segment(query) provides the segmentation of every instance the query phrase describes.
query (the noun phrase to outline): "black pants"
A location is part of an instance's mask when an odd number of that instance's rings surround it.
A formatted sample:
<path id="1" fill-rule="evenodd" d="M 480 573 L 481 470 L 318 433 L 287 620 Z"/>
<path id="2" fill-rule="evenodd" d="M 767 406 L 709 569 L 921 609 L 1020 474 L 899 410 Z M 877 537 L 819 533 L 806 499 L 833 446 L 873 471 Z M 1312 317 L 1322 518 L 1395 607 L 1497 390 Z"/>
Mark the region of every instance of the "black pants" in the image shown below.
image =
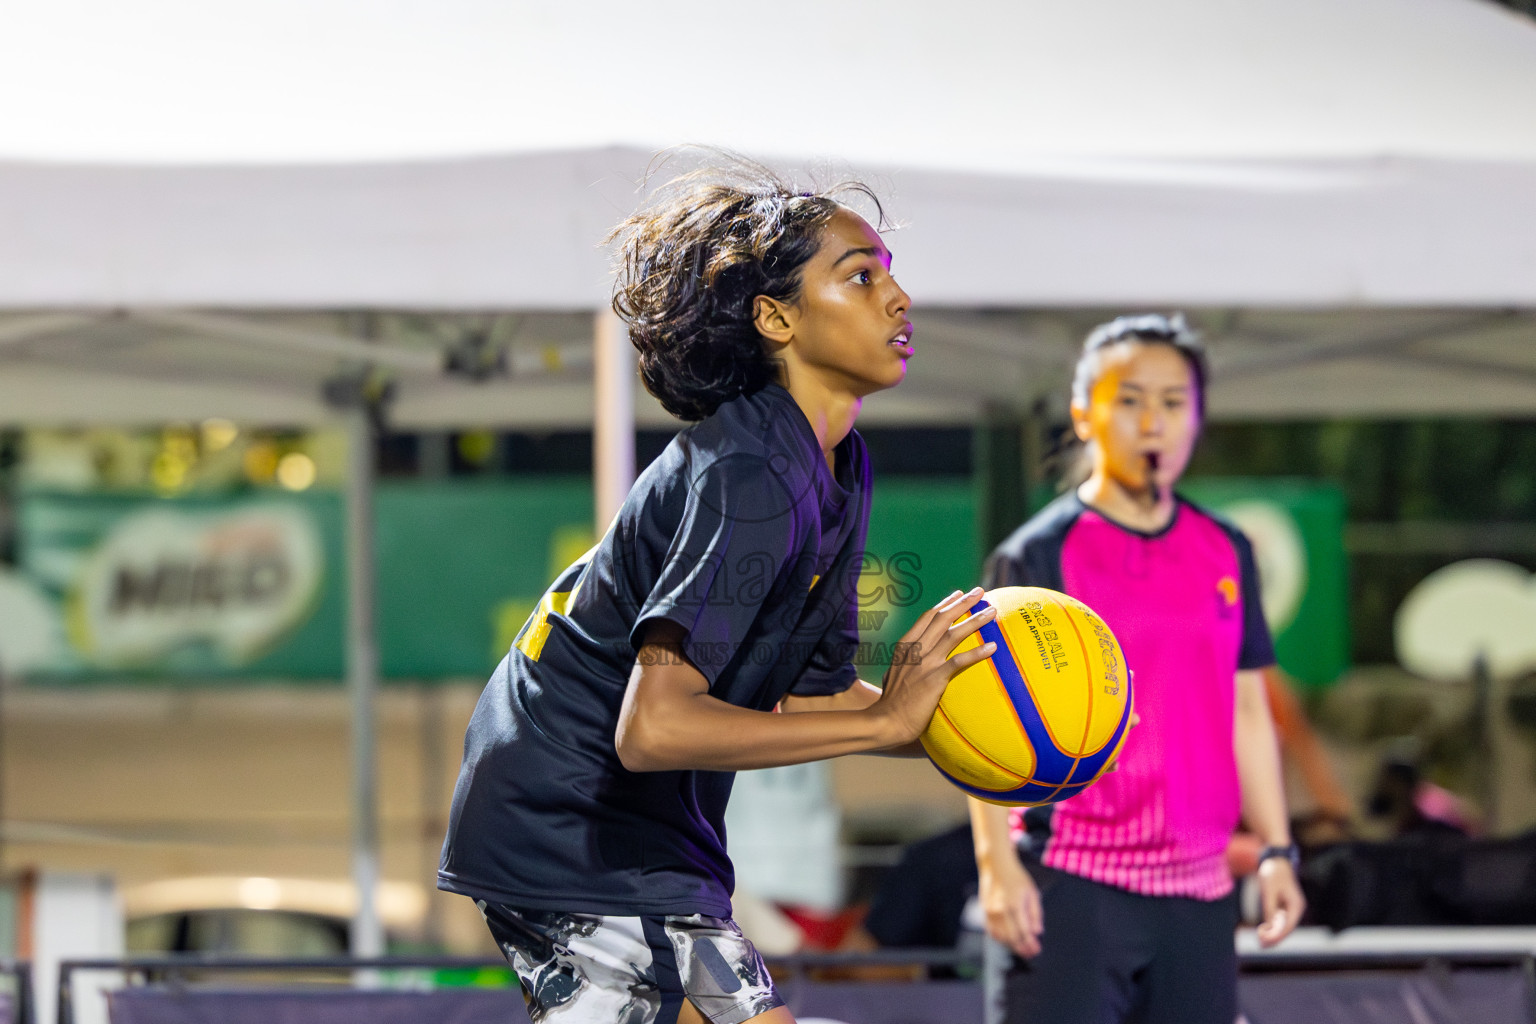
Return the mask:
<path id="1" fill-rule="evenodd" d="M 1237 1016 L 1237 962 L 1233 939 L 1239 915 L 1235 896 L 1209 902 L 1187 898 L 1142 896 L 1031 863 L 1030 870 L 1040 888 L 1044 923 L 1041 954 L 1029 960 L 1016 959 L 1006 981 L 1006 1024 L 1233 1024 Z"/>

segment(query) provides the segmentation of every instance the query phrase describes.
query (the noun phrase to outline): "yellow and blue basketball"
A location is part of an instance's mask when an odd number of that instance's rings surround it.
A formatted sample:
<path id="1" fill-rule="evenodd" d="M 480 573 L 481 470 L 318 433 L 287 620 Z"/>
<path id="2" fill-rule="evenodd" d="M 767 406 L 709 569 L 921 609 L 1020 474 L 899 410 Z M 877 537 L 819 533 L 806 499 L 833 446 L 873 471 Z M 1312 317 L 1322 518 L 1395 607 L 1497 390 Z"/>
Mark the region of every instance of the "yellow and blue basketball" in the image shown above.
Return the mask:
<path id="1" fill-rule="evenodd" d="M 1038 805 L 1070 798 L 1094 782 L 1113 763 L 1127 736 L 1132 709 L 1131 681 L 1120 646 L 1105 622 L 1082 602 L 1052 590 L 1031 587 L 1004 587 L 987 592 L 971 613 L 995 606 L 998 617 L 964 640 L 955 653 L 992 641 L 998 645 L 993 656 L 960 672 L 951 680 L 921 741 L 930 759 L 953 784 L 985 801 L 1010 805 Z"/>

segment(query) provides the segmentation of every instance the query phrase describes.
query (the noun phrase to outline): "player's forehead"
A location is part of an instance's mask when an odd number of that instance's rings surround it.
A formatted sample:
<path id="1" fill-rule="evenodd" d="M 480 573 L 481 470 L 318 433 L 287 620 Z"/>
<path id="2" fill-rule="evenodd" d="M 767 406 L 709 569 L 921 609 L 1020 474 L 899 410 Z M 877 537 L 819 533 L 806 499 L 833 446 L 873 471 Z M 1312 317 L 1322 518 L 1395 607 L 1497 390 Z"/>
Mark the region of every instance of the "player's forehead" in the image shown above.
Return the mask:
<path id="1" fill-rule="evenodd" d="M 886 266 L 890 266 L 891 254 L 877 230 L 862 217 L 846 207 L 837 207 L 822 232 L 821 243 L 815 260 L 829 268 L 861 258 L 877 258 Z"/>
<path id="2" fill-rule="evenodd" d="M 1188 362 L 1173 346 L 1161 343 L 1128 339 L 1107 346 L 1098 352 L 1098 371 L 1094 389 L 1149 391 L 1192 391 L 1194 387 L 1193 374 Z"/>

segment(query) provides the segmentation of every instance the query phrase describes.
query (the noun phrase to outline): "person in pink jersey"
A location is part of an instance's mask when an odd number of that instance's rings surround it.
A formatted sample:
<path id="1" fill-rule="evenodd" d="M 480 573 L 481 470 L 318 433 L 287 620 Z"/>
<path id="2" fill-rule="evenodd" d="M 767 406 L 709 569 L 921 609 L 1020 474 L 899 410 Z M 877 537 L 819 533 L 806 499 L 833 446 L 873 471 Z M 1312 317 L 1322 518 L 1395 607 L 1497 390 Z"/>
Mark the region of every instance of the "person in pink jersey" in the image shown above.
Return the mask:
<path id="1" fill-rule="evenodd" d="M 1262 670 L 1274 661 L 1249 542 L 1232 524 L 1178 496 L 1172 489 L 1187 465 L 1204 419 L 1206 368 L 1203 349 L 1180 315 L 1120 317 L 1090 333 L 1074 374 L 1071 414 L 1091 467 L 1087 479 L 1038 513 L 998 547 L 987 563 L 984 586 L 1035 585 L 1072 594 L 1096 610 L 1113 629 L 1135 674 L 1135 709 L 1140 718 L 1113 772 L 1070 801 L 1022 811 L 971 801 L 981 899 L 989 933 L 1017 953 L 1006 984 L 1008 1021 L 1062 1024 L 1231 1024 L 1238 1015 L 1234 934 L 1238 916 L 1225 850 L 1240 819 L 1265 843 L 1258 872 L 1264 918 L 1257 932 L 1264 945 L 1276 944 L 1296 926 L 1304 910 L 1284 800 L 1274 726 L 1266 700 Z"/>

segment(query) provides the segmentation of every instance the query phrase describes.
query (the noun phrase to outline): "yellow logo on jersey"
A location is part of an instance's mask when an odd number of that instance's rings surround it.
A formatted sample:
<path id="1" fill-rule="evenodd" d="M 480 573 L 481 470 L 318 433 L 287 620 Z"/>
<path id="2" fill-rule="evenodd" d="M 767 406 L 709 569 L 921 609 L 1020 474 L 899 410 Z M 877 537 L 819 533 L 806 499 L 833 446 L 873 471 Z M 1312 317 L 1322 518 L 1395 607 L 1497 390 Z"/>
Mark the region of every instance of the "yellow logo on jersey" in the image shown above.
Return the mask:
<path id="1" fill-rule="evenodd" d="M 565 615 L 579 590 L 579 584 L 569 592 L 547 592 L 514 644 L 515 648 L 534 661 L 538 661 L 550 631 L 549 615 Z"/>

